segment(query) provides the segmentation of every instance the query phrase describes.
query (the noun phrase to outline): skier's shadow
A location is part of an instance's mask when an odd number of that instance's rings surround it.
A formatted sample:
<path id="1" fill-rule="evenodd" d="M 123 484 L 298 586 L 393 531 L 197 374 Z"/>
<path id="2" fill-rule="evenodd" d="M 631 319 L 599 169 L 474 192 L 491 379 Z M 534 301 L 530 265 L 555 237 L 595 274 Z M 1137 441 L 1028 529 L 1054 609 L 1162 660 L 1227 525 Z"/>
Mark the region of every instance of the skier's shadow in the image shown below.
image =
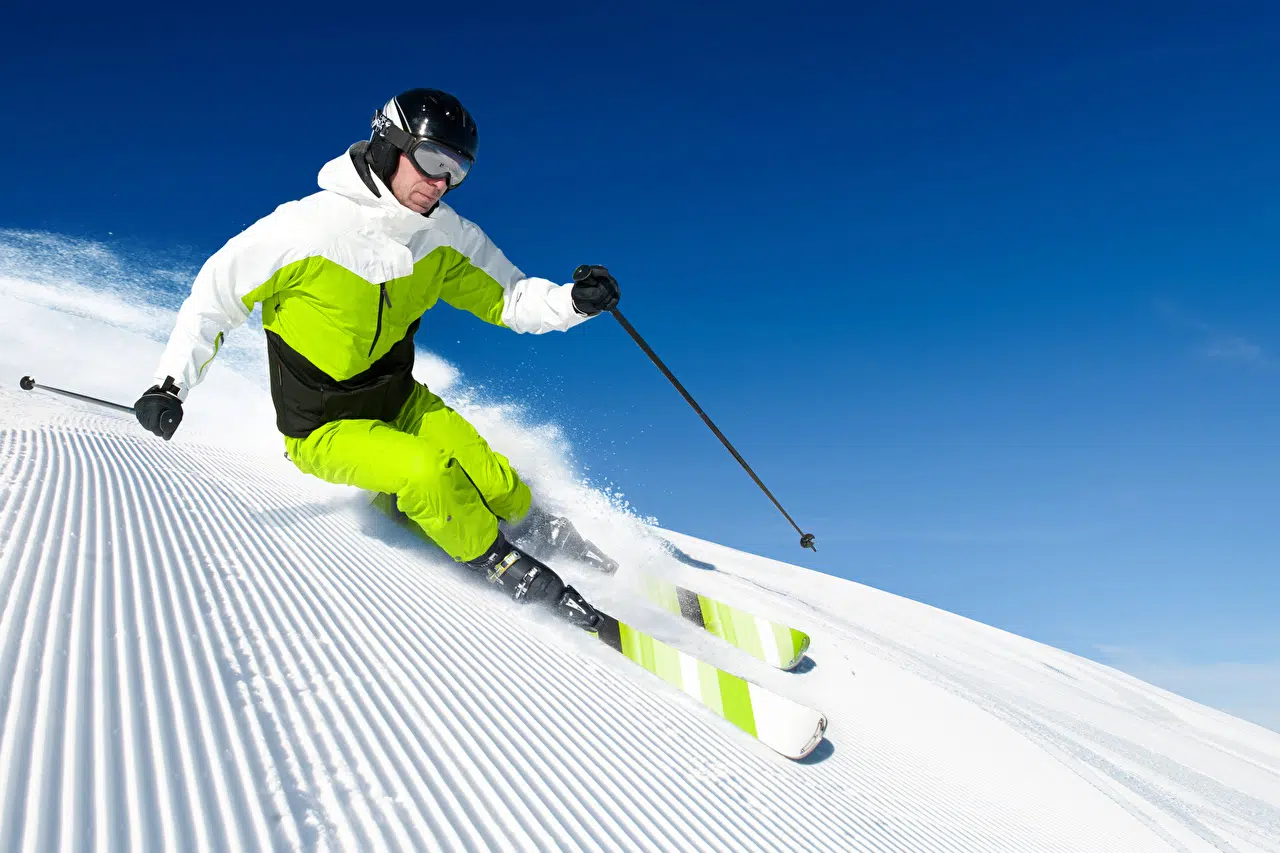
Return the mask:
<path id="1" fill-rule="evenodd" d="M 697 569 L 708 571 L 718 571 L 717 566 L 711 563 L 698 560 L 685 552 L 673 543 L 664 538 L 658 537 L 662 548 L 672 557 L 679 562 Z"/>

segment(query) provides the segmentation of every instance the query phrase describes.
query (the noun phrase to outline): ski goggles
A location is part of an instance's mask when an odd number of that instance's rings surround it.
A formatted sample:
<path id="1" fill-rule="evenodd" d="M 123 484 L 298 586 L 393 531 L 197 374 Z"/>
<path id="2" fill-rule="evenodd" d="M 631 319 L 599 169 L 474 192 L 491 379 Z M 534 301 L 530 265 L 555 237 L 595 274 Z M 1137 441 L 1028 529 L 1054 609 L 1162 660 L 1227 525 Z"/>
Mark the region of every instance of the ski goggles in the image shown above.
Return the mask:
<path id="1" fill-rule="evenodd" d="M 430 140 L 413 136 L 395 125 L 380 113 L 374 118 L 374 125 L 389 142 L 408 156 L 420 173 L 429 178 L 448 178 L 449 188 L 454 188 L 464 180 L 473 164 L 471 160 L 462 156 L 448 148 Z"/>
<path id="2" fill-rule="evenodd" d="M 406 153 L 423 176 L 431 178 L 447 177 L 450 188 L 456 187 L 467 175 L 472 165 L 471 161 L 464 158 L 445 147 L 428 140 L 417 140 Z"/>

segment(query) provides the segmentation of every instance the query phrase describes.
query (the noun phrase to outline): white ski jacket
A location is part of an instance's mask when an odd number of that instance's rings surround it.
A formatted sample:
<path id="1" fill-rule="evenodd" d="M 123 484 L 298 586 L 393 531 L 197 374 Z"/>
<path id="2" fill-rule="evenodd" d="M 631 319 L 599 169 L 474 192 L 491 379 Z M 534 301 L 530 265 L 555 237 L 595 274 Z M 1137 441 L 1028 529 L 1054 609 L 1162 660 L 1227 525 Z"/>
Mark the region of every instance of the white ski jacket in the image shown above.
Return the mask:
<path id="1" fill-rule="evenodd" d="M 178 314 L 176 324 L 153 378 L 158 383 L 173 376 L 182 399 L 201 381 L 227 333 L 244 322 L 260 302 L 268 342 L 272 392 L 282 433 L 301 437 L 330 420 L 358 417 L 392 420 L 412 388 L 413 335 L 421 315 L 439 299 L 497 325 L 528 334 L 568 329 L 589 318 L 574 310 L 571 285 L 523 275 L 478 227 L 441 202 L 426 216 L 403 207 L 364 162 L 364 142 L 324 165 L 317 178 L 322 191 L 283 205 L 229 241 L 204 264 Z"/>

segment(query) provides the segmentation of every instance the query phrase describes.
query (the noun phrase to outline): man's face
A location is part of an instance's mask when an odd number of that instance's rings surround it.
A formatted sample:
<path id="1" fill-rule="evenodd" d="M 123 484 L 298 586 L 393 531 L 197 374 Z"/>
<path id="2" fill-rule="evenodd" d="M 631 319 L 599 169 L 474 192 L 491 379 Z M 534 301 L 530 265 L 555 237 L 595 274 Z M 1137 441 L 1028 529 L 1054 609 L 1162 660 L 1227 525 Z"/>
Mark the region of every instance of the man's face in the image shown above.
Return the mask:
<path id="1" fill-rule="evenodd" d="M 430 178 L 426 177 L 416 168 L 407 155 L 400 153 L 398 169 L 393 175 L 390 188 L 394 196 L 401 204 L 419 214 L 426 213 L 438 202 L 448 188 L 448 177 Z"/>

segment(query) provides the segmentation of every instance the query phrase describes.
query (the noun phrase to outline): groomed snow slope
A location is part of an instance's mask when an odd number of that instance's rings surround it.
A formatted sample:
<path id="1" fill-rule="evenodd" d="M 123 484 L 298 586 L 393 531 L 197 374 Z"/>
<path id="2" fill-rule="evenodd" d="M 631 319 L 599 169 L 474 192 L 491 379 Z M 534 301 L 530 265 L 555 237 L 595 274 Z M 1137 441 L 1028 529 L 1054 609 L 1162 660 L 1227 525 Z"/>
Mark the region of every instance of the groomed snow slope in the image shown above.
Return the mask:
<path id="1" fill-rule="evenodd" d="M 15 387 L 22 372 L 131 402 L 160 349 L 154 340 L 0 292 L 0 850 L 553 850 L 1114 851 L 1280 851 L 1280 736 L 1077 657 L 871 588 L 669 533 L 686 557 L 672 560 L 631 520 L 602 501 L 581 500 L 581 528 L 621 559 L 811 632 L 810 664 L 791 674 L 773 671 L 626 599 L 626 570 L 610 583 L 569 573 L 609 608 L 829 714 L 829 737 L 805 763 L 782 759 L 579 632 L 520 611 L 376 515 L 354 495 L 300 475 L 273 444 L 265 392 L 228 368 L 200 388 L 177 440 L 167 444 L 144 433 L 129 417 Z M 488 422 L 506 450 L 537 468 L 538 430 Z M 139 361 L 128 377 L 39 342 L 74 338 L 103 357 Z"/>

